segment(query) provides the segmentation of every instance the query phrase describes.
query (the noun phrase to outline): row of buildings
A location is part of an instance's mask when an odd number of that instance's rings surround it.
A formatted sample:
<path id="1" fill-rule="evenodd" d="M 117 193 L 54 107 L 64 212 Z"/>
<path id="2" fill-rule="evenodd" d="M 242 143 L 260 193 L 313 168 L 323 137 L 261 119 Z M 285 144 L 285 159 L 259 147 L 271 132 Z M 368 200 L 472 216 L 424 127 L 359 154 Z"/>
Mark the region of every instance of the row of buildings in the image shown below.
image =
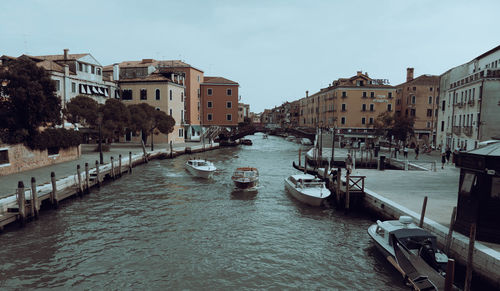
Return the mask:
<path id="1" fill-rule="evenodd" d="M 380 114 L 387 112 L 412 118 L 414 122 L 414 135 L 409 138 L 410 143 L 468 149 L 476 148 L 481 141 L 500 138 L 500 64 L 500 46 L 480 55 L 469 62 L 451 69 L 441 75 L 424 75 L 414 78 L 414 68 L 408 68 L 406 74 L 406 82 L 395 86 L 390 85 L 388 79 L 375 79 L 360 71 L 350 78 L 340 78 L 310 96 L 306 90 L 306 96 L 292 102 L 286 102 L 280 106 L 262 112 L 261 122 L 269 127 L 294 128 L 313 128 L 318 127 L 337 128 L 343 138 L 366 139 L 375 137 L 375 121 Z"/>
<path id="2" fill-rule="evenodd" d="M 240 103 L 239 83 L 222 77 L 204 76 L 204 71 L 179 60 L 164 60 L 144 59 L 136 61 L 126 61 L 107 66 L 101 65 L 90 53 L 78 54 L 70 54 L 68 49 L 64 49 L 63 54 L 38 56 L 22 55 L 31 59 L 40 67 L 45 69 L 56 83 L 57 95 L 61 98 L 63 108 L 73 98 L 80 95 L 87 96 L 102 104 L 109 98 L 119 99 L 126 104 L 146 103 L 172 116 L 175 121 L 174 131 L 167 135 L 162 134 L 154 140 L 158 142 L 181 142 L 192 140 L 199 140 L 205 129 L 211 126 L 233 127 L 251 116 L 249 105 Z M 141 134 L 129 132 L 123 137 L 123 141 L 137 141 Z M 3 55 L 0 59 L 0 66 L 5 65 L 17 58 Z"/>

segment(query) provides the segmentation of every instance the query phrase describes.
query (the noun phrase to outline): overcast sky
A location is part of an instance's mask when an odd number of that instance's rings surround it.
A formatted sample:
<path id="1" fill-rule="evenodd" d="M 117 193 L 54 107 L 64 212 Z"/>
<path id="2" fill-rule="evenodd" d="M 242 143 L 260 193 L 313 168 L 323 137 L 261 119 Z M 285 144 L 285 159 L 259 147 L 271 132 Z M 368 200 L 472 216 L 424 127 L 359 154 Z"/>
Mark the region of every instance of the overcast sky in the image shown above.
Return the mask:
<path id="1" fill-rule="evenodd" d="M 306 89 L 312 94 L 338 78 L 351 77 L 361 70 L 376 79 L 388 79 L 393 86 L 405 81 L 407 67 L 415 67 L 415 77 L 424 74 L 440 74 L 453 67 L 466 62 L 500 44 L 499 15 L 500 1 L 424 1 L 310 1 L 192 1 L 186 0 L 168 1 L 88 0 L 84 1 L 56 0 L 2 0 L 0 11 L 0 55 L 18 56 L 25 53 L 32 55 L 62 54 L 64 48 L 69 48 L 71 53 L 90 53 L 103 65 L 129 60 L 139 60 L 144 58 L 165 59 L 180 59 L 204 71 L 206 76 L 222 76 L 240 83 L 241 102 L 250 104 L 251 111 L 257 112 L 304 97 Z"/>

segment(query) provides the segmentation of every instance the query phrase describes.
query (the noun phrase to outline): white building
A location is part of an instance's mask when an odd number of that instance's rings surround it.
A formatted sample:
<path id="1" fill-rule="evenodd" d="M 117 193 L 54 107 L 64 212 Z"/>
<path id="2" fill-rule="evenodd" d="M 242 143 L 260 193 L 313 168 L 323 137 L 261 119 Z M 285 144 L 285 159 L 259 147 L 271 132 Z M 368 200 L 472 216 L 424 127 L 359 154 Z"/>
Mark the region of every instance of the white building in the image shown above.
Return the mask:
<path id="1" fill-rule="evenodd" d="M 479 142 L 500 137 L 500 45 L 466 63 L 451 69 L 441 75 L 440 81 L 439 110 L 438 118 L 437 143 L 454 149 L 458 147 L 468 150 L 476 148 Z"/>

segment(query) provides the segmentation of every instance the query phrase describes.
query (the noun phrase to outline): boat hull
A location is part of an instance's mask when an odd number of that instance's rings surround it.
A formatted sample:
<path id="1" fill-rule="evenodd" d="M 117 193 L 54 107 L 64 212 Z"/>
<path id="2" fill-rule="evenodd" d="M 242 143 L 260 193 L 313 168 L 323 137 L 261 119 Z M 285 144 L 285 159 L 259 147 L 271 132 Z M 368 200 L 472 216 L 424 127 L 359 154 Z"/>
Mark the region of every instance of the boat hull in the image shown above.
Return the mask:
<path id="1" fill-rule="evenodd" d="M 216 171 L 206 171 L 198 169 L 195 168 L 188 165 L 186 165 L 186 170 L 187 168 L 188 172 L 194 176 L 207 179 L 212 178 L 213 174 Z"/>
<path id="2" fill-rule="evenodd" d="M 290 195 L 301 202 L 307 204 L 311 206 L 321 206 L 324 200 L 329 195 L 324 195 L 326 196 L 321 198 L 319 197 L 315 197 L 307 195 L 297 190 L 291 182 L 287 179 L 285 179 L 285 188 Z"/>
<path id="3" fill-rule="evenodd" d="M 375 244 L 377 248 L 384 256 L 385 257 L 391 256 L 391 257 L 395 258 L 394 248 L 391 246 L 387 245 L 384 241 L 380 236 L 376 234 L 376 231 L 377 225 L 373 225 L 368 228 L 368 233 L 369 235 L 375 243 Z"/>
<path id="4" fill-rule="evenodd" d="M 246 189 L 256 187 L 258 184 L 258 180 L 247 182 L 243 182 L 235 180 L 233 180 L 234 183 L 237 188 L 242 189 Z"/>

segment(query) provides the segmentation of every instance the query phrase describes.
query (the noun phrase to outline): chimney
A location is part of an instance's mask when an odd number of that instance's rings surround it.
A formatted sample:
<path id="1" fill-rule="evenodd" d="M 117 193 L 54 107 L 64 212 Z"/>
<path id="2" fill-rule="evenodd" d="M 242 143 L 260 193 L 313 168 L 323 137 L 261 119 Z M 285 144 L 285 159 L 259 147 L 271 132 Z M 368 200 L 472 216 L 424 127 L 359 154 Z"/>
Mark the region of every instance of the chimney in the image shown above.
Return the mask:
<path id="1" fill-rule="evenodd" d="M 407 79 L 406 81 L 408 82 L 414 79 L 414 68 L 407 68 Z"/>
<path id="2" fill-rule="evenodd" d="M 117 81 L 119 80 L 120 70 L 119 65 L 120 64 L 117 63 L 113 64 L 113 81 Z"/>
<path id="3" fill-rule="evenodd" d="M 308 91 L 306 91 L 306 99 L 308 96 Z"/>
<path id="4" fill-rule="evenodd" d="M 357 71 L 357 76 L 361 76 L 362 75 L 362 71 Z"/>
<path id="5" fill-rule="evenodd" d="M 69 49 L 65 49 L 63 50 L 64 52 L 64 60 L 67 60 L 68 58 L 68 53 Z"/>

